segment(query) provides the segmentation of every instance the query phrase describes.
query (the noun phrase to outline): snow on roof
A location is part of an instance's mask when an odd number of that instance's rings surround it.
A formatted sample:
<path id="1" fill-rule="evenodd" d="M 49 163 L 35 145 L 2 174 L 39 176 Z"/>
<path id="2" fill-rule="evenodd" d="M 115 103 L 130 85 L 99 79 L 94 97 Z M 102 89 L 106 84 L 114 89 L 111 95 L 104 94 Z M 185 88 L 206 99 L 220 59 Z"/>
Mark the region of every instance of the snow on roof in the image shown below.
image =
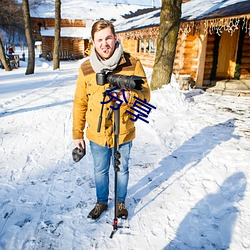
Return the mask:
<path id="1" fill-rule="evenodd" d="M 248 0 L 195 0 L 191 0 L 191 1 L 184 4 L 182 4 L 182 19 L 188 21 L 205 19 L 210 18 L 221 17 L 226 16 L 226 11 L 223 15 L 223 11 L 219 12 L 219 10 L 228 9 L 228 8 L 236 10 L 233 12 L 231 12 L 231 15 L 236 15 L 250 13 L 250 1 Z M 218 16 L 213 16 L 209 17 L 211 14 L 215 12 L 222 13 Z"/>
<path id="2" fill-rule="evenodd" d="M 89 39 L 91 36 L 91 28 L 77 27 L 61 27 L 61 37 L 76 37 L 84 39 Z M 41 32 L 40 30 L 42 36 L 54 36 L 54 28 L 45 28 L 47 29 L 41 28 Z"/>
<path id="3" fill-rule="evenodd" d="M 181 17 L 182 21 L 189 21 L 207 19 L 219 17 L 238 15 L 250 13 L 250 0 L 192 0 L 182 4 L 182 15 Z M 161 9 L 157 7 L 154 11 L 144 14 L 135 16 L 131 14 L 131 18 L 117 20 L 114 24 L 117 32 L 119 32 L 137 29 L 145 27 L 155 26 L 160 24 L 160 13 Z"/>
<path id="4" fill-rule="evenodd" d="M 61 19 L 69 19 L 73 20 L 77 19 L 82 20 L 94 20 L 102 18 L 110 20 L 113 19 L 119 19 L 122 15 L 127 14 L 134 12 L 139 9 L 145 8 L 149 8 L 150 6 L 135 5 L 129 4 L 118 4 L 107 2 L 98 2 L 91 0 L 84 0 L 86 1 L 78 0 L 61 0 L 62 4 L 61 5 Z M 31 17 L 50 18 L 54 18 L 55 16 L 54 9 L 55 11 L 55 5 L 52 1 L 48 1 L 37 8 L 30 10 Z"/>
<path id="5" fill-rule="evenodd" d="M 115 22 L 114 23 L 116 32 L 119 32 L 128 30 L 137 29 L 142 27 L 146 27 L 159 25 L 160 21 L 160 9 L 157 9 L 153 11 L 152 12 L 141 15 L 136 16 L 132 18 L 124 19 L 120 19 Z"/>

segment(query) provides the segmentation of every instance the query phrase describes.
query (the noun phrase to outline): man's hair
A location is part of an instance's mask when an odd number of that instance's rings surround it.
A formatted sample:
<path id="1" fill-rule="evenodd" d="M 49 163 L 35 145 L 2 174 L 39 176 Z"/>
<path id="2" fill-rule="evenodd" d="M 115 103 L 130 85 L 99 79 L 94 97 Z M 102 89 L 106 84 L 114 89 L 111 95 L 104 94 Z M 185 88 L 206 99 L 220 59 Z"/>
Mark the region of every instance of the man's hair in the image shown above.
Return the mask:
<path id="1" fill-rule="evenodd" d="M 91 37 L 93 41 L 94 39 L 94 34 L 99 31 L 108 27 L 109 27 L 114 35 L 115 37 L 115 31 L 114 26 L 110 21 L 104 20 L 100 20 L 96 22 L 95 22 L 92 27 L 91 33 Z"/>

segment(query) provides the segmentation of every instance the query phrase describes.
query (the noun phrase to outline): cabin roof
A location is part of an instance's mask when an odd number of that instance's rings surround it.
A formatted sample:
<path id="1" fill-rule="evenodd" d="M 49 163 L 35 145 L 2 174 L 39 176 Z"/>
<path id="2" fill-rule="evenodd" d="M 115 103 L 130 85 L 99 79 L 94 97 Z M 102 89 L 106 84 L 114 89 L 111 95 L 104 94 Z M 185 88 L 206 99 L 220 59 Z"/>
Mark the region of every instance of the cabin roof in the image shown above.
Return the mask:
<path id="1" fill-rule="evenodd" d="M 87 27 L 61 27 L 61 32 L 60 36 L 63 37 L 79 38 L 84 39 L 89 39 L 91 35 L 91 28 Z M 41 30 L 40 31 L 42 36 L 45 36 L 54 37 L 54 33 L 55 29 L 51 27 L 47 28 L 41 28 Z"/>
<path id="2" fill-rule="evenodd" d="M 250 12 L 250 1 L 248 0 L 191 0 L 191 1 L 184 4 L 183 3 L 182 16 L 182 21 L 192 21 L 208 19 L 225 17 L 238 15 L 249 14 Z"/>
<path id="3" fill-rule="evenodd" d="M 150 6 L 137 5 L 129 4 L 118 4 L 107 2 L 98 2 L 91 0 L 61 0 L 61 19 L 80 20 L 95 20 L 103 18 L 108 20 L 121 18 L 121 16 L 130 13 L 135 12 L 139 9 L 143 9 L 150 8 Z M 55 18 L 55 5 L 54 1 L 47 0 L 41 5 L 36 8 L 31 8 L 30 13 L 31 17 L 38 18 Z"/>
<path id="4" fill-rule="evenodd" d="M 182 10 L 181 21 L 183 22 L 196 21 L 223 17 L 243 15 L 246 14 L 250 14 L 250 0 L 192 0 L 182 4 Z M 133 13 L 130 17 L 127 14 L 126 18 L 118 20 L 114 23 L 117 33 L 121 32 L 154 26 L 159 26 L 160 22 L 160 14 L 161 8 L 157 8 L 153 9 L 150 9 L 148 13 L 139 14 L 143 12 L 137 12 L 138 14 Z"/>
<path id="5" fill-rule="evenodd" d="M 160 9 L 158 8 L 153 11 L 140 15 L 135 16 L 131 18 L 121 19 L 114 22 L 116 32 L 120 32 L 125 31 L 137 29 L 145 27 L 156 26 L 158 26 L 160 22 Z"/>

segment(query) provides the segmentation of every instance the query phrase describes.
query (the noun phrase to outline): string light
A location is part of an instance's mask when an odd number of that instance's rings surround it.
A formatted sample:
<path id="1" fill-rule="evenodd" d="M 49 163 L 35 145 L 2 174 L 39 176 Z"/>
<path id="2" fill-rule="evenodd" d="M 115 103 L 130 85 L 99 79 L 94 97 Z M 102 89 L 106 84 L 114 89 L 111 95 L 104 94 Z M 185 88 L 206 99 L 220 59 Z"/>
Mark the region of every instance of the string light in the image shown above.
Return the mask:
<path id="1" fill-rule="evenodd" d="M 250 20 L 249 22 L 250 17 L 248 16 L 240 16 L 242 17 L 221 18 L 214 19 L 204 20 L 197 22 L 191 22 L 181 23 L 180 26 L 179 33 L 183 33 L 186 35 L 190 33 L 190 32 L 201 33 L 202 31 L 205 36 L 208 34 L 213 34 L 211 33 L 216 32 L 216 34 L 220 36 L 221 35 L 223 31 L 229 32 L 231 36 L 233 35 L 235 31 L 239 29 L 240 20 L 243 20 L 242 28 L 249 36 L 250 34 Z"/>
<path id="2" fill-rule="evenodd" d="M 229 32 L 232 36 L 235 31 L 239 29 L 240 20 L 243 20 L 241 29 L 244 30 L 246 34 L 250 35 L 250 15 L 245 15 L 247 16 L 231 17 L 221 18 L 205 20 L 197 21 L 185 22 L 181 22 L 179 29 L 179 34 L 184 34 L 185 36 L 191 33 L 200 33 L 202 32 L 205 36 L 214 32 L 220 36 L 224 31 Z M 146 36 L 149 37 L 153 37 L 157 38 L 159 35 L 159 26 L 155 26 L 153 27 L 143 28 L 136 30 L 131 30 L 126 32 L 118 33 L 119 38 L 136 40 L 134 39 L 140 39 Z"/>

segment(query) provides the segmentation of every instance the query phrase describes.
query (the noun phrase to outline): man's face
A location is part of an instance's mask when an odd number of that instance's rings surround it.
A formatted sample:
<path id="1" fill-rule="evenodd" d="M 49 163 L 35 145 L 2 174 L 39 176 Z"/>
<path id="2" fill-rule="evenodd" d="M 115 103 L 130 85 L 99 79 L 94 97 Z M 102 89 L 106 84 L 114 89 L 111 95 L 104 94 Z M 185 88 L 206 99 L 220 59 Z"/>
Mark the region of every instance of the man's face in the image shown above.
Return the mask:
<path id="1" fill-rule="evenodd" d="M 106 28 L 99 31 L 94 34 L 94 41 L 93 41 L 96 52 L 100 55 L 102 59 L 108 59 L 112 56 L 115 49 L 115 45 L 117 40 L 116 38 L 109 27 Z"/>

